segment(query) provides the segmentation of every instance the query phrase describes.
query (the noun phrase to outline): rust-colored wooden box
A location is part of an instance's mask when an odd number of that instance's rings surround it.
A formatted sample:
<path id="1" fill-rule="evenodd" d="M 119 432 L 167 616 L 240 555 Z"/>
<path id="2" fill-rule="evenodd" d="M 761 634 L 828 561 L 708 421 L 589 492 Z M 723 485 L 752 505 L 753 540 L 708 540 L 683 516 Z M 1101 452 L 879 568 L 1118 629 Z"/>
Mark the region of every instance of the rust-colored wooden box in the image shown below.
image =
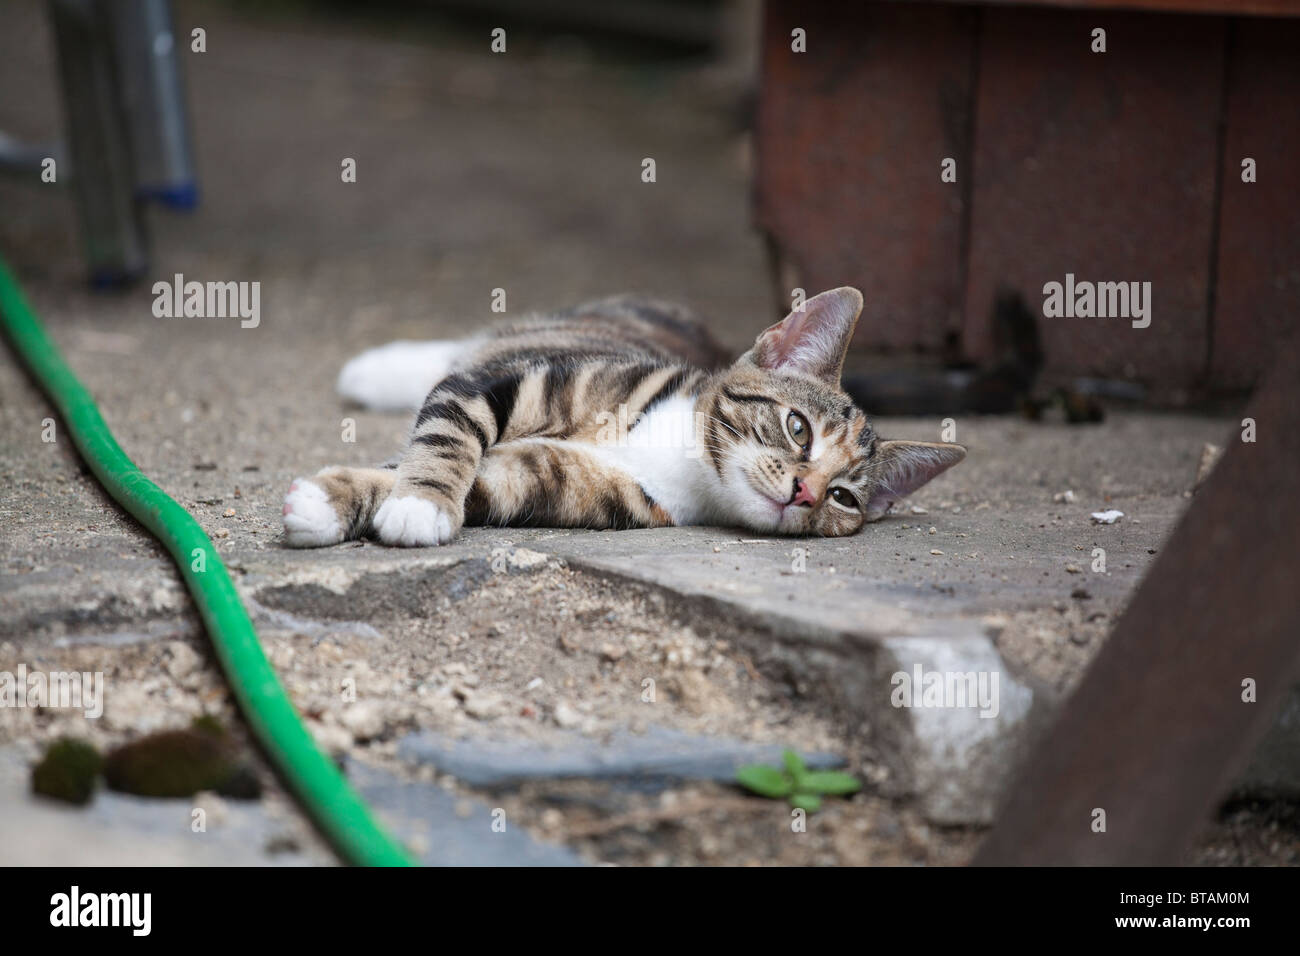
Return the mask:
<path id="1" fill-rule="evenodd" d="M 852 283 L 868 300 L 855 346 L 863 353 L 977 360 L 991 356 L 991 306 L 1000 288 L 1018 291 L 1038 316 L 1049 377 L 1091 375 L 1140 381 L 1162 402 L 1251 387 L 1294 322 L 1300 295 L 1300 19 L 1300 0 L 1136 0 L 1130 3 L 1022 4 L 768 0 L 765 13 L 758 137 L 757 217 L 777 256 L 779 295 Z M 1150 282 L 1149 319 L 1044 316 L 1044 286 L 1070 274 L 1079 282 Z M 1245 161 L 1253 160 L 1254 182 L 1243 181 Z M 1097 30 L 1104 30 L 1105 51 L 1097 52 Z"/>

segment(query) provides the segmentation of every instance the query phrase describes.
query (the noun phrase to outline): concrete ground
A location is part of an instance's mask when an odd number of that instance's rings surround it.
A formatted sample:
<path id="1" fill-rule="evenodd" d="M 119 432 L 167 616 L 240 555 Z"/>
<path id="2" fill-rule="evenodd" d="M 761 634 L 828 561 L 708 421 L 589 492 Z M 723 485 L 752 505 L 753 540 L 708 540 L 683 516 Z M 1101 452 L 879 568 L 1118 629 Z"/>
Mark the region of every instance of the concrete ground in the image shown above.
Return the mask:
<path id="1" fill-rule="evenodd" d="M 84 289 L 69 197 L 53 185 L 0 181 L 0 248 L 128 454 L 208 529 L 249 604 L 271 658 L 312 729 L 405 840 L 431 862 L 613 862 L 956 863 L 968 858 L 1022 747 L 1092 656 L 1187 504 L 1203 445 L 1228 438 L 1231 418 L 1122 413 L 1095 427 L 971 416 L 956 423 L 970 458 L 855 539 L 761 540 L 726 528 L 613 532 L 471 529 L 445 549 L 397 552 L 367 542 L 311 553 L 283 547 L 279 505 L 290 480 L 327 464 L 378 463 L 401 446 L 406 420 L 342 407 L 331 389 L 341 362 L 362 348 L 400 337 L 446 337 L 489 320 L 492 289 L 505 288 L 511 315 L 633 289 L 691 303 L 738 350 L 774 317 L 761 241 L 750 225 L 746 142 L 736 123 L 737 81 L 715 71 L 628 62 L 520 35 L 503 57 L 461 35 L 238 15 L 217 4 L 181 3 L 179 27 L 205 26 L 209 52 L 186 59 L 204 204 L 194 216 L 152 215 L 154 267 L 141 287 L 113 296 Z M 266 796 L 249 806 L 210 796 L 170 803 L 102 793 L 90 811 L 61 809 L 26 794 L 26 770 L 49 740 L 70 733 L 108 747 L 207 712 L 236 718 L 181 585 L 159 547 L 101 493 L 64 436 L 41 442 L 49 406 L 12 362 L 0 363 L 0 668 L 103 670 L 109 687 L 101 720 L 59 710 L 0 709 L 0 844 L 10 861 L 329 862 L 330 854 L 268 774 Z M 0 7 L 0 129 L 32 140 L 58 137 L 51 45 L 39 2 Z M 865 781 L 861 795 L 831 803 L 797 834 L 783 805 L 741 795 L 702 753 L 734 762 L 786 746 L 829 756 Z M 993 721 L 952 721 L 890 707 L 890 674 L 916 666 L 1001 673 L 1002 711 Z M 155 319 L 150 285 L 172 277 L 261 282 L 262 320 L 255 330 L 228 319 Z M 1240 805 L 1210 831 L 1192 861 L 1296 862 L 1297 834 Z M 939 420 L 879 420 L 883 434 L 936 439 Z M 520 842 L 493 842 L 488 817 L 500 808 Z M 572 768 L 525 773 L 520 747 Z M 216 808 L 210 833 L 191 832 L 190 804 Z M 357 159 L 357 183 L 339 182 L 341 158 Z M 1119 524 L 1094 525 L 1090 511 L 1123 510 Z M 658 182 L 640 182 L 642 158 L 656 158 Z"/>

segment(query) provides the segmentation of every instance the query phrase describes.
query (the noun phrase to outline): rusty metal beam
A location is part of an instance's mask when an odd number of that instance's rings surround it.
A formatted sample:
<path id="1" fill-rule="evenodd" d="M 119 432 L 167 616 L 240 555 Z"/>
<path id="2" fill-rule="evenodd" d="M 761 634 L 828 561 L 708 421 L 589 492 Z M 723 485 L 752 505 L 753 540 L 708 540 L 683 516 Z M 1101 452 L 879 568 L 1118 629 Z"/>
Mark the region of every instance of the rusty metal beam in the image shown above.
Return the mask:
<path id="1" fill-rule="evenodd" d="M 1300 346 L 1277 342 L 1278 359 L 1245 414 L 1256 421 L 1256 442 L 1246 444 L 1235 435 L 1217 469 L 1200 489 L 1114 631 L 1056 721 L 1016 776 L 990 835 L 977 854 L 975 865 L 1177 865 L 1218 802 L 1246 765 L 1300 671 Z M 1243 680 L 1256 681 L 1257 703 L 1243 702 Z M 1093 832 L 1094 809 L 1106 810 L 1106 832 Z"/>

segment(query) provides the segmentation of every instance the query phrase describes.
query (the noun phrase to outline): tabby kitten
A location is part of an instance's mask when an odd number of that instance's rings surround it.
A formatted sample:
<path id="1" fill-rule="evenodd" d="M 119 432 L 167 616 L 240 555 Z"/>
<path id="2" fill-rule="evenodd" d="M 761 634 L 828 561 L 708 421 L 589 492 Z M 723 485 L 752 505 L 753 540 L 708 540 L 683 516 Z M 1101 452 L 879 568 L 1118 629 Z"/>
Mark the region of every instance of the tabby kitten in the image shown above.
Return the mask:
<path id="1" fill-rule="evenodd" d="M 703 326 L 683 309 L 624 296 L 500 327 L 464 342 L 396 343 L 364 353 L 344 366 L 338 385 L 343 396 L 373 408 L 419 408 L 409 445 L 396 465 L 377 469 L 334 467 L 293 483 L 285 500 L 282 518 L 289 546 L 322 546 L 372 535 L 388 545 L 427 546 L 451 542 L 463 525 L 552 526 L 600 529 L 729 524 L 764 533 L 833 536 L 854 534 L 893 504 L 966 456 L 961 445 L 881 439 L 839 386 L 843 361 L 863 303 L 857 289 L 841 288 L 822 293 L 759 335 L 752 349 L 719 371 L 721 352 Z"/>

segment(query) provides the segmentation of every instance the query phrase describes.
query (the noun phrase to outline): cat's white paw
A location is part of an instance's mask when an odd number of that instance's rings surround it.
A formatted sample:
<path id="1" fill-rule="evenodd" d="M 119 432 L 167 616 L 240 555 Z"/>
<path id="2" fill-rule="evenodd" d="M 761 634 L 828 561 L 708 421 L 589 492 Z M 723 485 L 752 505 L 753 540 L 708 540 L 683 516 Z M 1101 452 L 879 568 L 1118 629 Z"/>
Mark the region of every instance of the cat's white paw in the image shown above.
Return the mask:
<path id="1" fill-rule="evenodd" d="M 448 514 L 430 501 L 416 496 L 390 496 L 381 506 L 375 516 L 373 523 L 380 540 L 389 545 L 413 547 L 441 545 L 450 541 L 454 535 L 452 522 Z"/>
<path id="2" fill-rule="evenodd" d="M 337 544 L 343 540 L 344 531 L 333 506 L 324 490 L 318 485 L 306 479 L 298 479 L 292 484 L 284 502 L 282 513 L 286 541 L 290 547 L 319 547 Z"/>

